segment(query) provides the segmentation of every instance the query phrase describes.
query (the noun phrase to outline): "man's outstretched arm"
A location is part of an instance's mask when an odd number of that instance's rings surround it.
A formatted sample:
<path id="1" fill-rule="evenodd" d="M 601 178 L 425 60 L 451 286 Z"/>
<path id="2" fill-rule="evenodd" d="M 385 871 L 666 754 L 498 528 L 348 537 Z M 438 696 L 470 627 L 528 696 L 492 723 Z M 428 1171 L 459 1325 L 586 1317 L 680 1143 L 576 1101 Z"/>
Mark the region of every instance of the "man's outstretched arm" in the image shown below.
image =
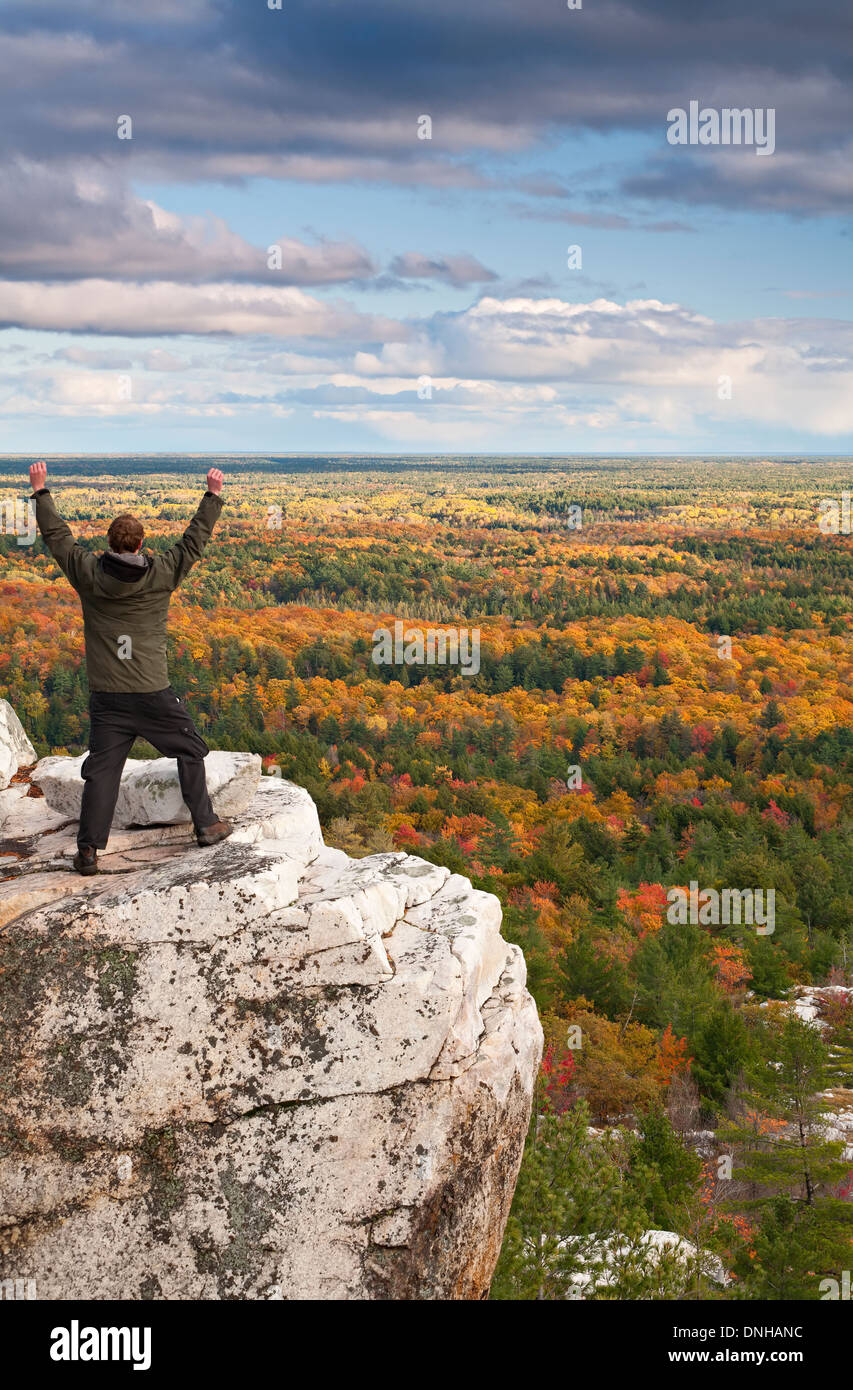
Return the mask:
<path id="1" fill-rule="evenodd" d="M 73 586 L 77 589 L 81 581 L 94 567 L 95 557 L 78 545 L 65 521 L 59 516 L 51 495 L 46 486 L 47 467 L 43 460 L 30 466 L 29 475 L 35 503 L 37 526 L 51 554 Z"/>
<path id="2" fill-rule="evenodd" d="M 224 476 L 221 470 L 212 467 L 207 473 L 207 489 L 192 520 L 180 540 L 154 562 L 164 567 L 173 588 L 178 586 L 201 556 L 210 538 L 223 506 L 222 491 Z"/>

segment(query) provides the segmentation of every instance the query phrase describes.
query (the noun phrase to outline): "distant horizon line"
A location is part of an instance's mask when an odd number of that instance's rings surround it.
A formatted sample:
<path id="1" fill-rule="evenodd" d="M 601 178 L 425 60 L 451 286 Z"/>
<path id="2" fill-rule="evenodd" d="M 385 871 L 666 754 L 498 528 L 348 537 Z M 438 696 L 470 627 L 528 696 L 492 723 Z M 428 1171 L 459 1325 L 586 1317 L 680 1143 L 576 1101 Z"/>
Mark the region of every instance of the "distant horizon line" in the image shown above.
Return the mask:
<path id="1" fill-rule="evenodd" d="M 159 450 L 105 453 L 78 451 L 62 453 L 39 451 L 0 453 L 0 460 L 40 459 L 228 458 L 242 459 L 331 458 L 354 459 L 365 458 L 416 459 L 451 458 L 467 459 L 508 458 L 585 459 L 647 459 L 666 458 L 687 460 L 722 459 L 761 459 L 770 461 L 853 460 L 853 453 L 771 453 L 760 451 L 728 452 L 707 451 L 696 453 L 657 451 L 646 453 L 576 451 L 569 453 L 503 451 L 423 453 L 375 450 L 366 452 L 303 450 L 289 451 L 169 451 Z"/>

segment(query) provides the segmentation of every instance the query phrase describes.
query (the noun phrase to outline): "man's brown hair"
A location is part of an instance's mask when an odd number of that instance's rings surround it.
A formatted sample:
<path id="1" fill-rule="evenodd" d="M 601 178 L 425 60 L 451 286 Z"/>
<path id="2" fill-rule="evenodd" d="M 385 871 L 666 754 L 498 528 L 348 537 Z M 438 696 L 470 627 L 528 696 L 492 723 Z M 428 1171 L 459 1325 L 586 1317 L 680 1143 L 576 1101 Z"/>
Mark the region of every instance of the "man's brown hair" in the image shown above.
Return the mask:
<path id="1" fill-rule="evenodd" d="M 122 514 L 113 520 L 108 531 L 108 538 L 109 548 L 117 553 L 136 552 L 144 536 L 144 530 L 140 520 L 129 514 Z"/>

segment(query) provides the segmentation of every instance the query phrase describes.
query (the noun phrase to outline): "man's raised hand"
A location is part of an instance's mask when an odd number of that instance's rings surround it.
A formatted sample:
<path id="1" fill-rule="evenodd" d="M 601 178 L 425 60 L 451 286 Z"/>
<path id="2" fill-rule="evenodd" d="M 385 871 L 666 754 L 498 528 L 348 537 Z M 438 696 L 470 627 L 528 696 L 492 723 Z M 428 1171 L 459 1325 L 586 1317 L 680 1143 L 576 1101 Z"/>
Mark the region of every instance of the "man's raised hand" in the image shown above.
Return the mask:
<path id="1" fill-rule="evenodd" d="M 224 475 L 222 471 L 216 468 L 211 468 L 207 474 L 207 487 L 209 491 L 215 495 L 219 495 L 222 490 L 224 479 Z"/>
<path id="2" fill-rule="evenodd" d="M 29 471 L 29 477 L 33 492 L 37 492 L 46 486 L 47 467 L 45 461 L 39 461 L 30 466 Z"/>

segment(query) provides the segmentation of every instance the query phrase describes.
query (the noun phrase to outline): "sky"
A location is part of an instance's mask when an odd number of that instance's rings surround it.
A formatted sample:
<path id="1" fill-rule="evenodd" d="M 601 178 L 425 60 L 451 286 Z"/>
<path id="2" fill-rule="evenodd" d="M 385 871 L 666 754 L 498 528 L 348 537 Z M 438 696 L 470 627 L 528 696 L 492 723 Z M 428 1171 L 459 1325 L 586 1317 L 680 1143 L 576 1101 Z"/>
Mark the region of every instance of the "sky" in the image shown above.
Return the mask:
<path id="1" fill-rule="evenodd" d="M 390 0 L 197 0 L 0 0 L 0 451 L 7 453 L 286 452 L 728 453 L 841 454 L 853 453 L 853 85 L 853 15 L 847 0 L 695 0 Z M 753 118 L 752 143 L 715 140 L 732 108 Z M 676 117 L 697 102 L 692 142 L 675 144 Z"/>

